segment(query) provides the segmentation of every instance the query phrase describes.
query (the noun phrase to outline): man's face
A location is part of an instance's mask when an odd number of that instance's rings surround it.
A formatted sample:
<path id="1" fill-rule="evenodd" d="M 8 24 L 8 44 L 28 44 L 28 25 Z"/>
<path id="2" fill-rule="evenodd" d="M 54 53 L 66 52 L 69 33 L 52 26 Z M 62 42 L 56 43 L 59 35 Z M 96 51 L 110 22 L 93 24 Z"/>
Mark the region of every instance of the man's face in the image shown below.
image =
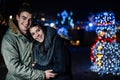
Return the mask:
<path id="1" fill-rule="evenodd" d="M 32 14 L 25 11 L 24 11 L 19 14 L 21 15 L 16 15 L 16 18 L 18 22 L 18 26 L 20 30 L 23 34 L 26 34 L 28 29 L 29 29 L 30 25 L 31 25 L 32 15 Z"/>
<path id="2" fill-rule="evenodd" d="M 33 26 L 35 27 L 30 28 L 30 32 L 32 36 L 36 41 L 40 42 L 40 43 L 44 41 L 45 36 L 43 30 L 37 26 Z"/>

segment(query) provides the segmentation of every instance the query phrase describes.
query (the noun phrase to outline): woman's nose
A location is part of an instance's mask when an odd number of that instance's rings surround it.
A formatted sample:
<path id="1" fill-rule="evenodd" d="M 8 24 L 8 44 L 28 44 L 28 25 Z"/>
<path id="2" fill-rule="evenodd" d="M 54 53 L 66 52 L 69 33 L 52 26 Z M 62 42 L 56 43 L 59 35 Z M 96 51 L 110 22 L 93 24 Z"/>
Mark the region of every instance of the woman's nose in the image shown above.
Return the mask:
<path id="1" fill-rule="evenodd" d="M 38 37 L 40 35 L 37 33 L 35 33 L 35 37 Z"/>

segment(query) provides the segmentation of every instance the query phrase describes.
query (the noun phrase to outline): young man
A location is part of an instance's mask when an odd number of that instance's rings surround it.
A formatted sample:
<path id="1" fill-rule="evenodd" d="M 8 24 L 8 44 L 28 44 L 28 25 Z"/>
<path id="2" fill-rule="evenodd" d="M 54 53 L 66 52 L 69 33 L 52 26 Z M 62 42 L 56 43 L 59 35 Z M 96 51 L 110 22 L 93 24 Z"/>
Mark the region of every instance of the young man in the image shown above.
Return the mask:
<path id="1" fill-rule="evenodd" d="M 18 11 L 16 15 L 16 20 L 17 23 L 14 22 L 16 21 L 11 20 L 9 22 L 9 26 L 10 26 L 3 38 L 1 48 L 1 52 L 3 56 L 5 63 L 7 67 L 8 71 L 6 78 L 6 80 L 42 80 L 49 79 L 55 77 L 56 74 L 52 73 L 52 70 L 48 70 L 44 71 L 40 70 L 36 70 L 32 68 L 32 47 L 33 43 L 30 41 L 28 33 L 28 30 L 31 24 L 32 16 L 33 16 L 30 5 L 25 3 L 18 9 Z"/>

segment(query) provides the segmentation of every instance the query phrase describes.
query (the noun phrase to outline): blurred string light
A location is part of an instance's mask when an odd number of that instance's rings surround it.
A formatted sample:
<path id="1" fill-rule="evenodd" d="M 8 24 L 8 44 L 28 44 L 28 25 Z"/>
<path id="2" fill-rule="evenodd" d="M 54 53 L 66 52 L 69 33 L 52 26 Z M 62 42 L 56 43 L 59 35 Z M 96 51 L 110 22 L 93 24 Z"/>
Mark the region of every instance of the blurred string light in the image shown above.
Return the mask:
<path id="1" fill-rule="evenodd" d="M 114 26 L 115 22 L 115 16 L 113 12 L 102 12 L 98 14 L 95 16 L 95 21 L 98 27 L 99 26 L 106 26 L 110 24 L 110 25 L 113 24 Z"/>
<path id="2" fill-rule="evenodd" d="M 89 26 L 92 27 L 93 25 L 93 23 L 89 23 Z"/>
<path id="3" fill-rule="evenodd" d="M 55 23 L 50 23 L 50 26 L 53 27 L 55 26 Z"/>
<path id="4" fill-rule="evenodd" d="M 60 26 L 56 29 L 58 29 L 57 32 L 58 34 L 66 38 L 68 38 L 68 29 L 70 28 L 74 28 L 74 20 L 72 19 L 73 13 L 71 10 L 69 14 L 66 10 L 61 11 L 63 12 L 57 14 L 57 18 L 58 18 L 55 23 L 56 23 L 56 26 Z"/>
<path id="5" fill-rule="evenodd" d="M 45 21 L 45 20 L 44 16 L 42 19 L 41 17 L 41 21 Z"/>
<path id="6" fill-rule="evenodd" d="M 92 22 L 87 22 L 89 23 L 85 26 L 85 30 L 88 31 L 95 31 L 96 27 Z"/>
<path id="7" fill-rule="evenodd" d="M 66 20 L 67 16 L 68 18 L 68 13 L 65 9 L 61 14 L 62 17 L 61 24 L 64 24 Z"/>
<path id="8" fill-rule="evenodd" d="M 94 14 L 90 14 L 88 17 L 89 22 L 88 20 L 86 27 L 85 25 L 85 30 L 88 31 L 95 31 L 96 29 L 96 27 L 94 19 L 95 15 Z"/>
<path id="9" fill-rule="evenodd" d="M 108 37 L 112 38 L 115 34 L 117 32 L 117 28 L 115 24 L 115 16 L 113 12 L 104 12 L 102 13 L 103 12 L 100 13 L 95 16 L 95 20 L 96 24 L 98 27 L 96 28 L 96 32 L 98 35 L 102 32 L 106 32 L 106 35 L 103 36 L 106 38 L 110 38 Z"/>
<path id="10" fill-rule="evenodd" d="M 11 15 L 10 14 L 9 19 L 12 19 L 14 17 Z"/>
<path id="11" fill-rule="evenodd" d="M 120 44 L 116 42 L 115 37 L 115 33 L 117 32 L 117 28 L 115 24 L 115 17 L 114 13 L 110 12 L 100 12 L 102 13 L 98 13 L 95 18 L 96 26 L 97 26 L 96 31 L 96 32 L 98 36 L 98 38 L 96 42 L 91 48 L 91 60 L 93 64 L 90 69 L 95 72 L 98 72 L 98 74 L 102 74 L 100 75 L 107 74 L 120 75 L 120 59 L 119 61 L 120 57 Z"/>
<path id="12" fill-rule="evenodd" d="M 64 27 L 62 27 L 58 29 L 57 33 L 60 35 L 62 35 L 60 36 L 67 39 L 68 37 L 68 30 Z"/>

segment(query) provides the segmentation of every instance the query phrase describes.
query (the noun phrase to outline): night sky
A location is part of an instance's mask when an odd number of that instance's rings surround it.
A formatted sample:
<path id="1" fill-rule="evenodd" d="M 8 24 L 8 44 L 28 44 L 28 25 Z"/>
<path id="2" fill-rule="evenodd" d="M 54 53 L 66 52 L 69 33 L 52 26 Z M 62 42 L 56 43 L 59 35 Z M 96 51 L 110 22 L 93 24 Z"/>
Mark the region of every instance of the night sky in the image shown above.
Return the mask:
<path id="1" fill-rule="evenodd" d="M 56 16 L 58 12 L 62 12 L 63 10 L 72 11 L 73 11 L 73 15 L 74 15 L 76 19 L 82 20 L 87 19 L 88 15 L 91 13 L 95 14 L 102 11 L 113 11 L 115 13 L 117 21 L 118 20 L 120 20 L 120 1 L 118 0 L 4 0 L 7 1 L 3 4 L 5 5 L 4 10 L 5 8 L 8 12 L 9 13 L 14 13 L 14 11 L 15 11 L 17 7 L 15 7 L 19 5 L 18 4 L 24 1 L 27 1 L 31 3 L 36 11 L 43 12 L 47 15 L 49 15 Z"/>

